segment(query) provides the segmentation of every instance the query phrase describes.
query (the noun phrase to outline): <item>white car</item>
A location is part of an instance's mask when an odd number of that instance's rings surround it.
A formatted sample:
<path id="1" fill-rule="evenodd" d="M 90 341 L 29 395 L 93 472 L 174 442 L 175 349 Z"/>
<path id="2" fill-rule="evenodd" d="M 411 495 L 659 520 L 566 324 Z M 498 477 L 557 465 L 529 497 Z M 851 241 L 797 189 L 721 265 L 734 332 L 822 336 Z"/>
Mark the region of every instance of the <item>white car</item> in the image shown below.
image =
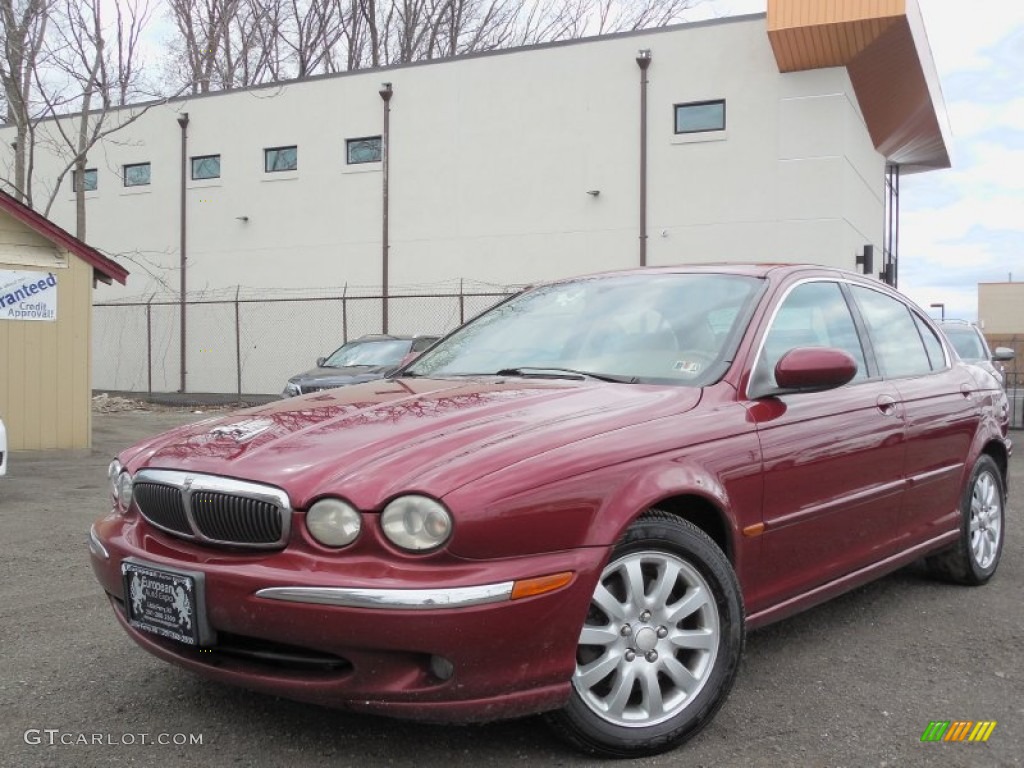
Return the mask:
<path id="1" fill-rule="evenodd" d="M 6 474 L 7 462 L 7 443 L 5 426 L 1 418 L 0 420 L 0 476 L 4 476 Z"/>

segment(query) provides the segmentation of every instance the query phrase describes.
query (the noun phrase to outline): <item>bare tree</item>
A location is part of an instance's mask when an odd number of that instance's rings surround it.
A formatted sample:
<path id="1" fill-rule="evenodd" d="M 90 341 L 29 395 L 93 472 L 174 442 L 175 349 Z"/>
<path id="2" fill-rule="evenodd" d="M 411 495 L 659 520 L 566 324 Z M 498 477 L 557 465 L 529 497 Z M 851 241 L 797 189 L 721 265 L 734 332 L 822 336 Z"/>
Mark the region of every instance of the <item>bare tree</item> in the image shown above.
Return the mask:
<path id="1" fill-rule="evenodd" d="M 0 40 L 3 46 L 0 75 L 7 122 L 15 126 L 13 182 L 10 178 L 3 183 L 28 205 L 38 207 L 34 192 L 36 150 L 43 144 L 65 164 L 54 180 L 49 179 L 44 212 L 47 216 L 68 173 L 77 172 L 77 178 L 83 180 L 87 154 L 95 144 L 139 118 L 147 109 L 116 109 L 151 93 L 142 88 L 143 78 L 140 43 L 151 14 L 148 0 L 0 0 Z M 78 184 L 76 232 L 80 238 L 85 236 L 84 185 Z M 101 8 L 110 11 L 113 20 L 108 23 L 101 14 Z"/>
<path id="2" fill-rule="evenodd" d="M 218 61 L 228 44 L 232 21 L 239 12 L 243 0 L 168 0 L 171 14 L 180 35 L 179 39 L 182 74 L 194 94 L 217 90 L 220 85 L 215 79 Z"/>
<path id="3" fill-rule="evenodd" d="M 516 46 L 659 26 L 681 20 L 685 11 L 701 0 L 167 0 L 178 34 L 176 42 L 177 83 L 199 93 L 334 72 L 449 57 Z"/>
<path id="4" fill-rule="evenodd" d="M 229 20 L 222 39 L 220 51 L 215 58 L 215 68 L 218 88 L 229 89 L 282 79 L 282 56 L 281 47 L 282 5 L 279 1 L 257 0 L 243 0 Z"/>
<path id="5" fill-rule="evenodd" d="M 283 22 L 279 30 L 281 46 L 288 51 L 288 61 L 296 77 L 304 77 L 321 72 L 334 71 L 332 67 L 334 60 L 333 52 L 343 36 L 345 20 L 341 4 L 333 0 L 283 0 Z"/>
<path id="6" fill-rule="evenodd" d="M 149 17 L 147 0 L 63 0 L 54 9 L 53 35 L 47 41 L 46 68 L 37 68 L 35 74 L 37 91 L 51 120 L 46 125 L 46 135 L 37 134 L 37 141 L 48 142 L 52 154 L 65 162 L 50 188 L 44 214 L 48 214 L 68 173 L 74 174 L 76 200 L 76 236 L 82 239 L 86 237 L 85 176 L 89 152 L 102 140 L 136 121 L 155 104 L 134 108 L 125 107 L 129 102 L 152 94 L 144 90 L 139 52 L 139 41 Z M 103 8 L 112 8 L 115 21 L 109 25 L 103 18 Z"/>
<path id="7" fill-rule="evenodd" d="M 14 147 L 14 169 L 13 182 L 5 180 L 6 184 L 17 198 L 31 206 L 32 202 L 31 180 L 34 155 L 34 130 L 41 116 L 35 96 L 35 73 L 39 63 L 45 38 L 53 0 L 0 0 L 0 84 L 2 99 L 0 115 L 4 122 L 14 125 L 16 132 Z"/>
<path id="8" fill-rule="evenodd" d="M 661 26 L 683 19 L 684 12 L 701 0 L 358 0 L 359 15 L 342 15 L 345 26 L 341 40 L 350 46 L 349 68 L 367 64 L 375 66 L 454 56 L 515 46 L 576 38 L 591 35 Z M 352 55 L 352 45 L 358 45 L 356 56 Z"/>

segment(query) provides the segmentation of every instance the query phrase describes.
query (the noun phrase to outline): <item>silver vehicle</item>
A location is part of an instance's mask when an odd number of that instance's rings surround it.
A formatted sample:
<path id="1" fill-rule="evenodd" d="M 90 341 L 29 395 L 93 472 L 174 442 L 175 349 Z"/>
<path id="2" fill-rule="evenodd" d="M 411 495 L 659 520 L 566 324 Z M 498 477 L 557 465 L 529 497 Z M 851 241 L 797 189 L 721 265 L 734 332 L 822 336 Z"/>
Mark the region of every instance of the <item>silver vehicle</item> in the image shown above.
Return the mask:
<path id="1" fill-rule="evenodd" d="M 1007 347 L 998 347 L 991 351 L 981 329 L 973 323 L 961 320 L 945 320 L 938 323 L 962 360 L 979 366 L 991 373 L 1000 383 L 1005 385 L 1003 362 L 1014 359 L 1014 350 Z"/>

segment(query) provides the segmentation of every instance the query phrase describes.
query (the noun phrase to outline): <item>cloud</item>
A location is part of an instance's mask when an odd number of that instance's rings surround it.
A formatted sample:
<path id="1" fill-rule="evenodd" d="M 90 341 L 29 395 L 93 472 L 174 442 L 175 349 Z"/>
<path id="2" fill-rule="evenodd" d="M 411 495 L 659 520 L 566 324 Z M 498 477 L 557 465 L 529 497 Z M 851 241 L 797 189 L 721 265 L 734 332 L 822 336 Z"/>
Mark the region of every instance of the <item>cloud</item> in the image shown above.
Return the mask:
<path id="1" fill-rule="evenodd" d="M 1009 100 L 993 103 L 963 100 L 948 103 L 947 106 L 955 139 L 961 141 L 1008 131 L 1017 132 L 1024 131 L 1024 95 Z"/>
<path id="2" fill-rule="evenodd" d="M 947 317 L 976 318 L 978 282 L 1006 281 L 1010 273 L 1024 280 L 1024 83 L 1018 74 L 1024 70 L 1024 4 L 991 1 L 975 3 L 976 15 L 967 19 L 961 5 L 942 0 L 921 0 L 922 12 L 943 87 L 953 132 L 953 169 L 904 177 L 901 192 L 900 288 L 920 304 L 945 302 Z"/>
<path id="3" fill-rule="evenodd" d="M 949 0 L 919 0 L 926 31 L 936 64 L 943 78 L 955 72 L 991 72 L 1001 59 L 998 44 L 1009 36 L 1006 31 L 1024 29 L 1024 4 L 1007 0 L 976 0 L 969 4 L 953 2 Z"/>

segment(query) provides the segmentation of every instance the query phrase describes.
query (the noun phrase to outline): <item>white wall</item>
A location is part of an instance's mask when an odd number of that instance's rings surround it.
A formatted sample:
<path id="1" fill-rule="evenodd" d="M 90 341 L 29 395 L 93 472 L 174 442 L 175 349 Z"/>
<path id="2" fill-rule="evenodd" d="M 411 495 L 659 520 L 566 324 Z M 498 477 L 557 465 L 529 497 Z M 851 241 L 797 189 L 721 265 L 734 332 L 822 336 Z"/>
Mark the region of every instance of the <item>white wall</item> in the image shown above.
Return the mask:
<path id="1" fill-rule="evenodd" d="M 346 166 L 344 139 L 380 134 L 382 122 L 381 81 L 393 82 L 391 165 L 391 285 L 404 286 L 464 278 L 504 285 L 637 265 L 639 202 L 639 71 L 634 59 L 640 47 L 652 50 L 649 102 L 649 263 L 654 265 L 702 261 L 804 261 L 855 269 L 855 257 L 867 242 L 882 250 L 884 158 L 872 147 L 845 68 L 780 75 L 772 53 L 762 16 L 610 38 L 194 98 L 156 107 L 89 157 L 100 172 L 100 190 L 88 196 L 88 242 L 108 252 L 128 254 L 130 295 L 173 292 L 178 284 L 179 112 L 189 112 L 189 155 L 222 154 L 222 179 L 188 183 L 190 289 L 246 286 L 266 290 L 380 284 L 381 165 Z M 727 130 L 716 134 L 675 136 L 673 104 L 721 98 L 727 101 Z M 264 174 L 262 148 L 292 144 L 299 145 L 297 173 Z M 140 190 L 121 187 L 121 165 L 152 161 L 152 184 Z M 51 216 L 73 230 L 74 208 L 68 179 Z M 55 158 L 38 157 L 40 178 L 55 174 Z M 0 128 L 0 174 L 9 162 L 8 139 Z M 102 289 L 97 300 L 126 295 L 124 289 Z"/>

